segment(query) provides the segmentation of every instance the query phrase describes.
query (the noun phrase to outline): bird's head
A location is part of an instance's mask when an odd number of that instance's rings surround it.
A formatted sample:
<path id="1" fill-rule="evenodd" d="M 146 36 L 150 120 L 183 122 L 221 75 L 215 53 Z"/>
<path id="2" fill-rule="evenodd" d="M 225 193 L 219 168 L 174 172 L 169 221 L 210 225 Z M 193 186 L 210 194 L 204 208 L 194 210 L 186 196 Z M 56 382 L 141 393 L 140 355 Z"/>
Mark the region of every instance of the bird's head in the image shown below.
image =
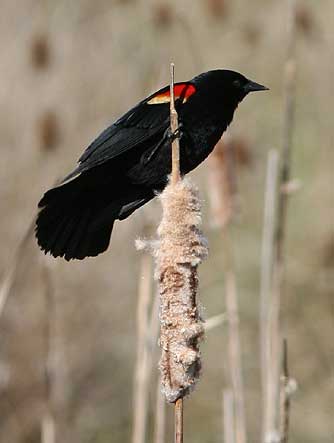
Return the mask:
<path id="1" fill-rule="evenodd" d="M 268 90 L 268 88 L 249 79 L 237 72 L 229 70 L 213 70 L 205 73 L 201 74 L 193 79 L 193 83 L 197 86 L 199 90 L 211 100 L 213 100 L 221 105 L 228 104 L 235 107 L 251 92 Z"/>

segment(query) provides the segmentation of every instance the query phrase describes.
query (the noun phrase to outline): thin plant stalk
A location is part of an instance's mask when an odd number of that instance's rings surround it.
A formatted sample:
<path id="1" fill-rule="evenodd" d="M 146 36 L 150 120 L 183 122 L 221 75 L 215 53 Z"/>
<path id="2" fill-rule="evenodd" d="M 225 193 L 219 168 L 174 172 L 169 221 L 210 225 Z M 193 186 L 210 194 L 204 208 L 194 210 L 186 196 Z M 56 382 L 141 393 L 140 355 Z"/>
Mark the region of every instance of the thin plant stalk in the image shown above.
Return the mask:
<path id="1" fill-rule="evenodd" d="M 273 283 L 273 296 L 276 301 L 277 307 L 276 315 L 273 319 L 273 322 L 277 322 L 273 326 L 277 331 L 280 327 L 279 323 L 281 298 L 284 276 L 284 250 L 288 199 L 289 193 L 287 190 L 291 175 L 291 162 L 293 133 L 294 129 L 295 107 L 296 83 L 296 65 L 295 48 L 296 40 L 295 17 L 296 4 L 294 0 L 288 0 L 289 14 L 288 30 L 289 34 L 287 59 L 285 65 L 284 79 L 285 101 L 283 136 L 283 144 L 279 177 L 277 211 L 276 224 L 274 240 L 274 248 Z M 279 337 L 273 344 L 274 348 L 273 352 L 279 354 L 281 341 Z M 277 377 L 278 379 L 279 369 L 277 364 Z"/>
<path id="2" fill-rule="evenodd" d="M 175 403 L 175 409 L 174 407 L 175 415 L 175 443 L 183 443 L 183 399 L 181 396 Z"/>
<path id="3" fill-rule="evenodd" d="M 53 415 L 51 414 L 49 410 L 46 410 L 43 416 L 41 426 L 41 443 L 55 443 L 56 439 L 56 435 L 55 422 Z"/>
<path id="4" fill-rule="evenodd" d="M 161 387 L 161 382 L 159 377 L 156 392 L 156 396 L 155 419 L 154 434 L 153 443 L 165 443 L 166 413 L 166 408 L 165 401 L 162 394 Z"/>
<path id="5" fill-rule="evenodd" d="M 132 438 L 132 443 L 145 443 L 146 439 L 146 422 L 148 406 L 148 394 L 149 368 L 149 353 L 147 347 L 147 343 L 149 328 L 149 319 L 148 315 L 151 298 L 152 260 L 151 256 L 147 253 L 143 252 L 141 257 L 140 276 L 138 292 L 137 319 L 137 354 L 134 381 L 134 397 L 133 406 L 134 422 Z"/>
<path id="6" fill-rule="evenodd" d="M 287 341 L 286 338 L 283 342 L 283 348 L 282 369 L 280 383 L 280 443 L 288 443 L 289 434 L 290 416 L 290 394 L 291 394 L 289 373 L 288 362 L 288 352 Z"/>
<path id="7" fill-rule="evenodd" d="M 215 226 L 221 228 L 224 256 L 223 265 L 225 298 L 228 327 L 228 364 L 229 376 L 233 393 L 234 420 L 236 443 L 246 443 L 246 429 L 245 408 L 244 391 L 242 371 L 242 354 L 239 327 L 239 316 L 237 286 L 234 258 L 233 243 L 231 236 L 230 227 L 234 214 L 236 206 L 235 202 L 236 198 L 236 183 L 235 154 L 231 147 L 225 146 L 223 142 L 219 142 L 210 157 L 210 176 L 209 174 L 210 188 L 216 192 L 210 192 L 212 212 Z M 222 145 L 223 151 L 220 150 Z"/>
<path id="8" fill-rule="evenodd" d="M 241 349 L 239 326 L 239 321 L 238 302 L 236 278 L 233 260 L 233 252 L 231 243 L 227 233 L 227 227 L 223 232 L 225 259 L 224 265 L 225 287 L 225 293 L 226 307 L 228 322 L 228 349 L 231 383 L 234 397 L 235 415 L 235 427 L 236 443 L 246 443 L 246 428 L 245 411 L 244 390 L 242 372 Z"/>
<path id="9" fill-rule="evenodd" d="M 178 129 L 178 116 L 177 112 L 175 108 L 174 85 L 174 63 L 170 63 L 170 74 L 171 78 L 170 83 L 170 127 L 172 134 L 176 133 Z M 180 173 L 180 157 L 179 138 L 174 136 L 172 144 L 172 174 L 171 183 L 175 185 L 181 178 Z"/>
<path id="10" fill-rule="evenodd" d="M 267 352 L 267 385 L 264 393 L 267 403 L 264 409 L 264 427 L 263 438 L 265 443 L 275 442 L 279 440 L 278 422 L 279 414 L 279 376 L 280 370 L 279 366 L 281 350 L 281 302 L 284 278 L 284 252 L 287 210 L 289 184 L 291 173 L 291 160 L 295 110 L 296 66 L 295 48 L 296 44 L 295 14 L 296 6 L 295 0 L 288 0 L 289 20 L 287 58 L 285 65 L 284 82 L 285 101 L 283 135 L 283 142 L 280 169 L 278 181 L 278 194 L 277 209 L 273 242 L 273 258 L 271 284 L 270 306 L 268 306 L 267 333 Z"/>
<path id="11" fill-rule="evenodd" d="M 19 244 L 13 260 L 10 265 L 6 272 L 0 287 L 0 318 L 3 313 L 8 299 L 10 295 L 17 272 L 18 267 L 23 254 L 26 249 L 29 242 L 33 235 L 35 222 L 35 218 L 28 228 Z"/>
<path id="12" fill-rule="evenodd" d="M 45 408 L 41 423 L 41 443 L 56 443 L 56 422 L 54 402 L 55 376 L 56 378 L 55 369 L 55 306 L 54 291 L 49 268 L 45 262 L 44 264 L 44 256 L 41 268 L 45 289 L 45 313 L 44 334 L 46 347 L 45 352 Z"/>
<path id="13" fill-rule="evenodd" d="M 174 404 L 175 441 L 179 443 L 183 442 L 183 399 L 195 386 L 200 376 L 201 362 L 199 347 L 200 342 L 204 334 L 204 329 L 197 302 L 199 282 L 198 271 L 198 266 L 208 255 L 207 242 L 201 231 L 201 207 L 197 189 L 186 179 L 181 180 L 179 165 L 178 120 L 174 102 L 174 64 L 171 68 L 170 108 L 171 131 L 174 136 L 172 144 L 172 171 L 170 181 L 160 196 L 163 211 L 162 219 L 158 228 L 158 241 L 154 243 L 152 248 L 156 261 L 156 269 L 155 276 L 159 283 L 160 305 L 160 340 L 161 356 L 159 365 L 161 376 L 161 383 L 163 392 L 168 402 Z"/>
<path id="14" fill-rule="evenodd" d="M 275 383 L 271 369 L 272 367 L 272 358 L 276 361 L 277 355 L 272 355 L 271 348 L 271 323 L 270 308 L 272 305 L 272 275 L 274 256 L 274 250 L 273 246 L 275 226 L 275 215 L 277 188 L 278 167 L 279 159 L 277 150 L 271 150 L 268 155 L 265 194 L 262 247 L 261 260 L 260 310 L 260 328 L 261 366 L 263 402 L 262 404 L 263 416 L 262 426 L 263 442 L 267 440 L 269 435 L 275 434 Z"/>
<path id="15" fill-rule="evenodd" d="M 275 237 L 276 261 L 279 266 L 283 260 L 283 251 L 285 236 L 286 219 L 288 198 L 289 192 L 284 192 L 283 187 L 287 185 L 290 180 L 291 174 L 291 166 L 292 144 L 294 127 L 295 113 L 296 81 L 296 58 L 295 54 L 296 36 L 295 20 L 296 0 L 288 0 L 289 14 L 288 28 L 289 41 L 288 39 L 287 59 L 285 64 L 284 81 L 285 102 L 283 136 L 283 141 L 280 170 L 280 190 L 278 202 L 277 217 L 277 223 Z"/>
<path id="16" fill-rule="evenodd" d="M 170 65 L 170 127 L 172 134 L 176 133 L 178 129 L 178 116 L 177 112 L 175 108 L 174 85 L 174 70 L 175 66 L 173 62 Z M 183 443 L 183 397 L 177 399 L 174 406 L 175 435 L 175 443 Z M 171 182 L 174 186 L 181 179 L 180 170 L 180 155 L 179 138 L 175 136 L 172 143 L 172 165 Z"/>
<path id="17" fill-rule="evenodd" d="M 294 127 L 295 111 L 296 81 L 296 67 L 295 46 L 296 42 L 295 15 L 296 5 L 295 0 L 288 0 L 289 10 L 289 35 L 287 59 L 285 65 L 284 79 L 285 87 L 285 105 L 283 135 L 283 143 L 279 179 L 279 190 L 277 210 L 276 228 L 275 232 L 274 243 L 275 258 L 273 272 L 274 272 L 273 285 L 273 290 L 277 298 L 280 306 L 280 295 L 282 291 L 283 280 L 284 256 L 284 250 L 288 197 L 290 193 L 286 190 L 291 176 L 291 166 L 292 144 Z M 279 342 L 276 347 L 281 347 Z"/>
<path id="18" fill-rule="evenodd" d="M 236 443 L 235 434 L 235 428 L 234 405 L 234 397 L 232 389 L 225 389 L 223 392 L 223 431 L 224 438 L 223 443 Z"/>

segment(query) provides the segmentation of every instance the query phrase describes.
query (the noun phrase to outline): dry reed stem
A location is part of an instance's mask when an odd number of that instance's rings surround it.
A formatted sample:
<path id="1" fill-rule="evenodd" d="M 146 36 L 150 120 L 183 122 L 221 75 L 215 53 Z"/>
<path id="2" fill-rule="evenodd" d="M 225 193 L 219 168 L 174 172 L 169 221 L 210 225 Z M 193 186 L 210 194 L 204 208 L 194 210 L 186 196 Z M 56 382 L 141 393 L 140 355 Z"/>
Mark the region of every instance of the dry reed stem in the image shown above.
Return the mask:
<path id="1" fill-rule="evenodd" d="M 290 179 L 291 159 L 295 112 L 296 80 L 296 65 L 295 48 L 296 40 L 295 19 L 296 9 L 295 0 L 289 0 L 289 36 L 287 58 L 285 65 L 284 80 L 285 102 L 283 137 L 283 143 L 281 159 L 280 174 L 280 192 L 278 201 L 277 220 L 275 238 L 276 260 L 279 265 L 283 259 L 283 247 L 285 238 L 285 234 L 287 205 L 289 193 L 283 192 L 284 187 L 289 183 Z"/>
<path id="2" fill-rule="evenodd" d="M 43 415 L 41 419 L 41 439 L 42 443 L 54 443 L 56 436 L 56 426 L 54 400 L 55 378 L 55 368 L 54 366 L 55 360 L 54 339 L 55 341 L 54 320 L 55 311 L 54 306 L 54 292 L 49 271 L 43 256 L 43 261 L 40 266 L 42 280 L 45 288 L 45 309 L 46 315 L 44 327 L 45 347 L 45 366 L 44 370 L 45 378 L 45 407 Z M 30 241 L 33 236 L 35 222 L 35 218 L 28 228 L 19 244 L 13 260 L 5 276 L 0 289 L 0 317 L 3 312 L 6 304 L 11 293 L 20 264 L 24 260 L 26 251 Z"/>
<path id="3" fill-rule="evenodd" d="M 157 384 L 156 395 L 155 421 L 154 432 L 153 443 L 165 443 L 166 414 L 166 410 L 165 403 L 161 390 L 161 381 L 159 377 Z"/>
<path id="4" fill-rule="evenodd" d="M 148 406 L 148 392 L 149 370 L 149 358 L 146 341 L 147 341 L 149 329 L 149 320 L 148 316 L 151 297 L 152 258 L 148 253 L 143 252 L 141 257 L 140 276 L 138 292 L 137 319 L 137 350 L 134 383 L 133 418 L 133 424 L 132 443 L 144 443 L 146 440 L 146 421 Z"/>
<path id="5" fill-rule="evenodd" d="M 237 287 L 233 251 L 233 245 L 230 237 L 229 226 L 235 211 L 236 184 L 235 158 L 231 148 L 223 152 L 219 149 L 224 145 L 221 141 L 216 147 L 210 159 L 210 163 L 209 178 L 211 207 L 215 226 L 221 228 L 224 252 L 223 269 L 225 280 L 225 295 L 226 311 L 228 322 L 228 356 L 229 374 L 234 398 L 235 418 L 234 424 L 235 428 L 235 437 L 237 443 L 246 443 L 246 430 L 245 407 L 241 357 L 242 353 L 240 340 Z"/>
<path id="6" fill-rule="evenodd" d="M 171 78 L 170 85 L 170 128 L 172 133 L 176 133 L 178 129 L 178 117 L 177 112 L 175 108 L 174 89 L 174 63 L 170 63 L 170 74 Z M 175 185 L 180 179 L 180 159 L 179 138 L 175 137 L 172 143 L 172 164 L 171 183 Z"/>
<path id="7" fill-rule="evenodd" d="M 20 262 L 29 242 L 29 241 L 33 235 L 35 222 L 35 218 L 28 228 L 19 244 L 16 252 L 13 259 L 4 275 L 4 277 L 0 287 L 0 319 L 4 311 L 5 306 L 10 295 L 15 279 Z"/>
<path id="8" fill-rule="evenodd" d="M 245 411 L 244 390 L 242 373 L 241 346 L 239 328 L 239 319 L 238 306 L 237 287 L 234 263 L 233 264 L 232 246 L 226 232 L 224 236 L 225 256 L 224 272 L 225 278 L 225 298 L 228 321 L 228 349 L 230 372 L 231 382 L 233 390 L 235 409 L 235 427 L 236 443 L 246 443 L 246 426 Z"/>
<path id="9" fill-rule="evenodd" d="M 56 439 L 56 423 L 54 399 L 55 379 L 56 375 L 55 370 L 55 307 L 54 290 L 49 269 L 44 257 L 41 257 L 43 261 L 41 267 L 42 274 L 45 290 L 45 313 L 44 334 L 46 347 L 45 348 L 45 410 L 41 422 L 41 443 L 55 443 Z"/>
<path id="10" fill-rule="evenodd" d="M 176 400 L 175 405 L 175 443 L 183 443 L 183 398 L 181 397 Z"/>
<path id="11" fill-rule="evenodd" d="M 235 432 L 235 428 L 234 405 L 234 397 L 232 389 L 225 389 L 223 392 L 223 417 L 224 443 L 236 443 Z"/>
<path id="12" fill-rule="evenodd" d="M 272 355 L 271 344 L 271 334 L 272 330 L 271 323 L 272 316 L 270 310 L 272 307 L 272 275 L 274 256 L 274 249 L 273 245 L 275 226 L 275 215 L 277 188 L 278 167 L 279 159 L 277 151 L 271 150 L 268 155 L 265 194 L 263 230 L 261 261 L 260 307 L 260 339 L 261 361 L 262 391 L 262 410 L 263 416 L 262 427 L 263 442 L 271 439 L 270 435 L 277 435 L 275 416 L 276 405 L 275 402 L 275 391 L 276 387 L 272 372 L 272 358 L 276 363 L 277 355 Z"/>
<path id="13" fill-rule="evenodd" d="M 47 409 L 44 414 L 42 419 L 41 428 L 41 443 L 55 443 L 56 439 L 55 425 L 55 421 L 53 415 Z"/>
<path id="14" fill-rule="evenodd" d="M 290 410 L 290 397 L 291 391 L 289 386 L 290 382 L 288 364 L 288 355 L 287 342 L 286 338 L 283 342 L 283 348 L 282 369 L 280 382 L 280 443 L 288 443 L 289 430 Z"/>
<path id="15" fill-rule="evenodd" d="M 281 323 L 280 316 L 282 292 L 284 277 L 284 250 L 288 194 L 284 190 L 290 179 L 292 145 L 292 141 L 294 125 L 295 103 L 296 71 L 295 47 L 296 41 L 295 21 L 296 7 L 295 0 L 288 0 L 289 16 L 289 20 L 287 58 L 285 65 L 284 79 L 285 83 L 285 104 L 283 134 L 283 145 L 282 149 L 278 188 L 279 192 L 278 196 L 276 220 L 275 221 L 275 232 L 273 240 L 273 251 L 274 257 L 272 269 L 271 290 L 268 324 L 268 345 L 267 356 L 270 351 L 270 366 L 267 370 L 269 375 L 267 379 L 267 405 L 265 411 L 267 418 L 264 424 L 265 429 L 264 436 L 265 443 L 270 443 L 279 442 L 280 438 L 278 430 L 279 380 L 280 367 L 279 369 L 281 346 Z"/>

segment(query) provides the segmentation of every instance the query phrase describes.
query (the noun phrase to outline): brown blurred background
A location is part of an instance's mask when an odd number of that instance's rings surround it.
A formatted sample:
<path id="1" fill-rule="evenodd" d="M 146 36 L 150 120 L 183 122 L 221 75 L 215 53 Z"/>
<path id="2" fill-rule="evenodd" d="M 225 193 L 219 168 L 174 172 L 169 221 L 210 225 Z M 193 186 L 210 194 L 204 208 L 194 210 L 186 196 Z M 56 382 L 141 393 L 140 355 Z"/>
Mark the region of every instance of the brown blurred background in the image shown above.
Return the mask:
<path id="1" fill-rule="evenodd" d="M 265 0 L 126 0 L 74 0 L 1 0 L 0 31 L 0 135 L 1 151 L 0 174 L 0 282 L 16 265 L 7 299 L 0 312 L 0 443 L 39 442 L 41 418 L 44 414 L 48 378 L 44 372 L 50 341 L 54 350 L 51 367 L 56 368 L 53 385 L 59 442 L 97 443 L 131 441 L 133 378 L 136 342 L 136 308 L 140 253 L 135 251 L 134 242 L 148 219 L 153 227 L 159 219 L 160 206 L 154 201 L 125 222 L 116 224 L 110 250 L 99 257 L 78 262 L 48 259 L 46 266 L 30 232 L 17 250 L 34 217 L 38 200 L 46 189 L 72 169 L 81 152 L 100 131 L 142 98 L 169 81 L 169 61 L 175 61 L 177 81 L 186 80 L 201 72 L 216 68 L 230 68 L 270 87 L 270 93 L 252 94 L 238 109 L 229 133 L 238 143 L 238 213 L 233 226 L 239 294 L 248 433 L 250 442 L 258 440 L 261 420 L 259 336 L 259 275 L 266 162 L 268 150 L 282 146 L 283 102 L 283 68 L 287 48 L 286 35 L 287 10 L 285 1 Z M 334 234 L 333 224 L 334 190 L 333 169 L 334 163 L 333 108 L 334 88 L 334 0 L 300 0 L 297 6 L 297 52 L 298 66 L 296 116 L 292 164 L 293 177 L 299 179 L 302 187 L 289 200 L 286 253 L 286 279 L 283 304 L 284 332 L 289 342 L 290 371 L 300 387 L 293 398 L 291 418 L 291 441 L 297 443 L 329 443 L 334 441 L 334 305 L 333 296 Z M 209 332 L 202 347 L 204 369 L 201 381 L 186 406 L 186 441 L 194 443 L 221 443 L 221 396 L 226 358 L 226 329 L 223 325 Z M 221 267 L 222 249 L 219 232 L 213 231 L 208 203 L 207 166 L 206 162 L 191 175 L 200 188 L 204 212 L 204 230 L 209 239 L 210 256 L 200 270 L 202 303 L 207 318 L 224 311 L 223 276 Z M 156 350 L 150 394 L 148 436 L 153 425 L 158 354 Z M 171 442 L 171 411 L 167 409 L 167 436 Z"/>

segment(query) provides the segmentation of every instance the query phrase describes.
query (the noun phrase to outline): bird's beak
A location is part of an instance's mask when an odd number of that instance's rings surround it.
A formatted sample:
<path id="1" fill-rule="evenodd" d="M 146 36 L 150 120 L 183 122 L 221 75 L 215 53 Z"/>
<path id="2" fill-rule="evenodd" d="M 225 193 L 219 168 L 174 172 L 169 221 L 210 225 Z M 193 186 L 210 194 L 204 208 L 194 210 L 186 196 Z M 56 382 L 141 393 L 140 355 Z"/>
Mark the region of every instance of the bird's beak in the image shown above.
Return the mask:
<path id="1" fill-rule="evenodd" d="M 244 90 L 246 93 L 258 91 L 270 90 L 267 87 L 252 81 L 250 81 L 244 86 Z"/>

